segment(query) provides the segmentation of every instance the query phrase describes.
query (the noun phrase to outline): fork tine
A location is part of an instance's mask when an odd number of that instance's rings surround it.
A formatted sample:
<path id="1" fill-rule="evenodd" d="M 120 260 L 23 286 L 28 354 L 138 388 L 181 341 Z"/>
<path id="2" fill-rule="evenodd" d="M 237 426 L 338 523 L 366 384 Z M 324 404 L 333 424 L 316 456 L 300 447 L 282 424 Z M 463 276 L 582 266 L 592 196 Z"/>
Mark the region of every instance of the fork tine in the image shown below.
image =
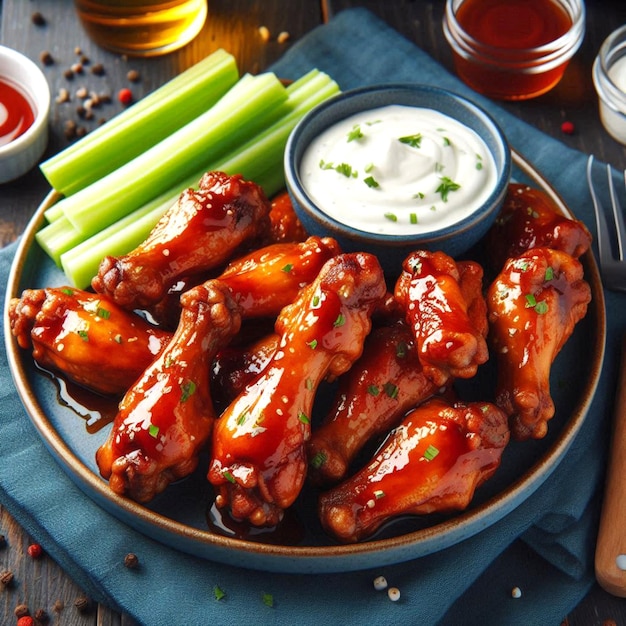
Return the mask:
<path id="1" fill-rule="evenodd" d="M 593 203 L 597 229 L 597 240 L 599 257 L 601 266 L 608 266 L 612 259 L 612 255 L 610 242 L 611 238 L 608 227 L 607 221 L 600 201 L 596 193 L 593 182 L 592 171 L 594 159 L 593 154 L 588 158 L 587 169 L 587 180 Z"/>
<path id="2" fill-rule="evenodd" d="M 616 226 L 616 234 L 618 247 L 619 259 L 624 260 L 624 244 L 623 239 L 626 235 L 622 210 L 618 199 L 613 180 L 612 171 L 610 165 L 607 164 L 607 175 L 609 186 L 610 197 Z"/>

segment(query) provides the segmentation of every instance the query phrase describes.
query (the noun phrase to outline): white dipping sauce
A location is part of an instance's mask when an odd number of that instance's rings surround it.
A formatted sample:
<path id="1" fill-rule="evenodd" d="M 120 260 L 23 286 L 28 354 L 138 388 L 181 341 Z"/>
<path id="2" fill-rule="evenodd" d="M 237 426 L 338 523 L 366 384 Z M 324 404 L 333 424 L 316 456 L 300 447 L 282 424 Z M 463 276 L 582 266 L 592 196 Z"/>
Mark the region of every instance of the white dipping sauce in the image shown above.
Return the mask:
<path id="1" fill-rule="evenodd" d="M 335 220 L 362 231 L 387 234 L 409 234 L 424 233 L 455 224 L 471 214 L 488 198 L 496 183 L 496 168 L 494 159 L 483 140 L 471 129 L 450 117 L 431 109 L 400 105 L 390 105 L 354 115 L 329 128 L 311 142 L 304 154 L 300 168 L 300 176 L 306 192 L 323 211 Z"/>

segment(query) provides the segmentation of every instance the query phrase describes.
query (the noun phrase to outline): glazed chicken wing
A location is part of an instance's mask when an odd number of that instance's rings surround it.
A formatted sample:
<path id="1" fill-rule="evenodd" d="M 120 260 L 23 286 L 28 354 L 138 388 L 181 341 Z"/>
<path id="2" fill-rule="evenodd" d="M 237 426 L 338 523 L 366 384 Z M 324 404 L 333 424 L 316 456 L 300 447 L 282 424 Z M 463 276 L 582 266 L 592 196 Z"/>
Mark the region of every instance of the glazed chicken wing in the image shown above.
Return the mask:
<path id="1" fill-rule="evenodd" d="M 466 268 L 470 281 L 465 289 L 461 287 L 461 275 L 455 260 L 442 252 L 431 252 L 419 250 L 409 255 L 403 263 L 403 271 L 396 284 L 395 295 L 404 308 L 406 320 L 414 335 L 419 358 L 425 373 L 437 386 L 443 386 L 449 377 L 470 378 L 475 375 L 478 367 L 488 359 L 488 352 L 484 334 L 486 327 L 485 321 L 480 319 L 481 305 L 471 303 L 474 298 L 483 298 L 480 292 L 470 295 L 471 286 L 476 284 L 476 274 Z"/>
<path id="2" fill-rule="evenodd" d="M 219 508 L 229 508 L 232 517 L 247 521 L 257 526 L 273 526 L 281 520 L 284 510 L 295 501 L 305 480 L 307 468 L 305 445 L 310 436 L 310 417 L 317 387 L 323 378 L 334 378 L 345 372 L 361 354 L 364 340 L 371 327 L 370 314 L 387 291 L 382 270 L 375 256 L 363 253 L 338 255 L 327 262 L 314 282 L 302 290 L 294 303 L 284 308 L 276 322 L 276 330 L 280 337 L 279 347 L 263 370 L 228 407 L 216 424 L 208 479 L 217 489 L 216 503 Z"/>
<path id="3" fill-rule="evenodd" d="M 591 244 L 591 234 L 583 222 L 564 216 L 546 193 L 542 190 L 517 183 L 511 183 L 509 187 L 499 215 L 489 233 L 486 248 L 489 252 L 494 267 L 499 271 L 508 258 L 516 257 L 524 251 L 532 248 L 543 247 L 561 250 L 576 258 L 588 250 Z"/>
<path id="4" fill-rule="evenodd" d="M 104 395 L 122 395 L 135 381 L 169 341 L 172 335 L 149 324 L 136 314 L 122 309 L 107 297 L 70 287 L 24 290 L 21 298 L 10 301 L 9 316 L 12 333 L 23 349 L 32 349 L 34 360 L 44 368 L 59 372 L 77 384 Z"/>
<path id="5" fill-rule="evenodd" d="M 260 187 L 252 182 L 245 181 L 239 176 L 228 176 L 220 172 L 210 172 L 201 177 L 198 190 L 187 189 L 161 219 L 144 242 L 128 254 L 120 258 L 106 257 L 101 263 L 98 274 L 92 281 L 92 286 L 96 292 L 107 294 L 122 307 L 132 309 L 149 307 L 163 298 L 171 286 L 180 278 L 221 266 L 226 262 L 241 245 L 266 233 L 269 223 L 270 204 Z"/>
<path id="6" fill-rule="evenodd" d="M 313 281 L 327 260 L 340 253 L 339 244 L 332 238 L 311 236 L 303 242 L 295 243 L 278 243 L 261 248 L 231 262 L 218 278 L 228 285 L 240 307 L 243 318 L 276 317 L 284 306 L 293 302 L 301 288 Z"/>
<path id="7" fill-rule="evenodd" d="M 503 451 L 509 440 L 507 417 L 501 409 L 490 403 L 449 404 L 440 399 L 432 399 L 407 414 L 401 424 L 393 431 L 370 463 L 353 477 L 321 496 L 319 504 L 320 518 L 325 530 L 343 542 L 355 542 L 370 536 L 388 520 L 407 514 L 421 515 L 437 512 L 448 512 L 465 509 L 473 498 L 476 488 L 493 475 L 499 465 Z"/>
<path id="8" fill-rule="evenodd" d="M 567 253 L 547 248 L 537 248 L 525 252 L 515 259 L 509 259 L 501 272 L 489 288 L 487 298 L 491 331 L 490 337 L 498 362 L 497 402 L 510 416 L 512 436 L 519 440 L 544 438 L 548 429 L 548 422 L 554 415 L 554 406 L 550 393 L 550 370 L 556 356 L 573 331 L 576 323 L 585 316 L 591 297 L 590 287 L 583 277 L 582 264 Z"/>
<path id="9" fill-rule="evenodd" d="M 270 212 L 269 216 L 270 220 L 270 227 L 268 239 L 268 243 L 276 243 L 297 242 L 304 241 L 308 235 L 294 210 L 289 194 L 286 191 L 281 193 L 272 199 Z"/>
<path id="10" fill-rule="evenodd" d="M 334 404 L 321 426 L 315 430 L 307 447 L 309 456 L 309 477 L 314 484 L 320 485 L 337 483 L 346 476 L 351 463 L 366 443 L 375 437 L 388 433 L 402 418 L 406 412 L 436 393 L 438 389 L 424 374 L 416 352 L 414 340 L 410 331 L 403 322 L 395 325 L 377 328 L 366 338 L 363 354 L 340 380 Z"/>
<path id="11" fill-rule="evenodd" d="M 209 391 L 209 376 L 211 360 L 219 349 L 228 342 L 239 329 L 240 316 L 228 288 L 217 281 L 208 281 L 202 285 L 185 292 L 181 298 L 182 312 L 180 323 L 170 342 L 123 398 L 107 441 L 97 450 L 96 459 L 100 472 L 115 493 L 128 496 L 139 502 L 146 502 L 165 489 L 168 484 L 191 473 L 197 465 L 199 452 L 206 445 L 216 417 Z"/>

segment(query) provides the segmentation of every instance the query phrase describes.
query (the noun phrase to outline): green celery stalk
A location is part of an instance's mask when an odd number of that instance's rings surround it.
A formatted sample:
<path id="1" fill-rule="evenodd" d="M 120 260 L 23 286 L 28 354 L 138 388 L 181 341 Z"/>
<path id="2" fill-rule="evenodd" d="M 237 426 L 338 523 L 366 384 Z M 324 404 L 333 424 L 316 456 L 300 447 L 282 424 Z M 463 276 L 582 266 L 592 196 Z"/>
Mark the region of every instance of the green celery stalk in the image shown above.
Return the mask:
<path id="1" fill-rule="evenodd" d="M 104 176 L 145 151 L 200 115 L 212 106 L 237 82 L 239 76 L 235 57 L 220 49 L 168 82 L 77 142 L 41 164 L 40 169 L 53 187 L 65 195 L 69 196 Z"/>
<path id="2" fill-rule="evenodd" d="M 61 215 L 58 219 L 50 223 L 36 233 L 36 239 L 39 245 L 59 267 L 61 264 L 60 257 L 62 251 L 73 248 L 84 241 L 84 236 L 72 226 L 68 219 Z"/>
<path id="3" fill-rule="evenodd" d="M 314 69 L 287 88 L 288 97 L 286 106 L 280 106 L 284 113 L 280 119 L 270 126 L 216 161 L 209 163 L 153 200 L 131 214 L 78 245 L 62 253 L 55 251 L 68 277 L 75 286 L 82 288 L 88 286 L 93 276 L 97 273 L 100 262 L 107 255 L 119 256 L 127 253 L 142 241 L 166 210 L 175 203 L 182 191 L 189 187 L 197 187 L 198 181 L 206 171 L 219 170 L 232 174 L 238 173 L 260 185 L 269 198 L 284 188 L 283 156 L 285 144 L 291 131 L 304 114 L 316 105 L 339 92 L 337 84 L 325 74 Z"/>
<path id="4" fill-rule="evenodd" d="M 241 142 L 275 121 L 279 104 L 287 98 L 287 91 L 273 73 L 267 73 L 256 76 L 246 75 L 222 98 L 210 109 L 142 154 L 94 183 L 59 202 L 65 216 L 86 238 L 125 216 L 189 176 L 198 168 L 197 163 L 230 151 Z"/>

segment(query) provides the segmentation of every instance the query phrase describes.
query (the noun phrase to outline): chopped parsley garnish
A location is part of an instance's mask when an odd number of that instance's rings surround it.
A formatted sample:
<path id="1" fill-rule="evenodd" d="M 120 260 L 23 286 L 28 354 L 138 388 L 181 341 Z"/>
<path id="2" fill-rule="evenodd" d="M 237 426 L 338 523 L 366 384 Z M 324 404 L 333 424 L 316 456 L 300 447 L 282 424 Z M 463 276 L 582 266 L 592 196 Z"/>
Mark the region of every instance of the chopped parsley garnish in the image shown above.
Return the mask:
<path id="1" fill-rule="evenodd" d="M 290 273 L 293 268 L 293 264 L 291 263 L 289 263 L 287 264 L 281 268 L 281 272 L 282 271 L 286 273 Z"/>
<path id="2" fill-rule="evenodd" d="M 246 407 L 246 409 L 240 413 L 236 420 L 236 425 L 239 426 L 243 425 L 247 419 L 249 415 L 249 411 Z"/>
<path id="3" fill-rule="evenodd" d="M 304 412 L 300 411 L 298 413 L 298 418 L 300 422 L 306 425 L 310 425 L 310 419 Z"/>
<path id="4" fill-rule="evenodd" d="M 319 167 L 323 170 L 329 170 L 334 169 L 334 164 L 331 162 L 325 162 L 322 158 L 319 163 Z"/>
<path id="5" fill-rule="evenodd" d="M 418 219 L 417 214 L 412 212 L 411 214 L 410 212 L 410 223 L 412 224 L 416 224 L 418 223 Z"/>
<path id="6" fill-rule="evenodd" d="M 222 474 L 227 481 L 233 484 L 236 482 L 234 477 L 230 472 L 229 470 L 225 469 L 222 472 Z"/>
<path id="7" fill-rule="evenodd" d="M 373 188 L 375 189 L 380 187 L 380 185 L 373 176 L 369 176 L 362 180 L 368 187 Z"/>
<path id="8" fill-rule="evenodd" d="M 476 160 L 477 158 L 476 165 L 477 166 L 475 166 L 477 170 L 482 170 L 483 166 L 482 160 L 482 156 L 480 154 L 476 154 Z"/>
<path id="9" fill-rule="evenodd" d="M 226 594 L 220 587 L 216 585 L 213 590 L 214 596 L 217 601 L 222 600 L 226 595 Z"/>
<path id="10" fill-rule="evenodd" d="M 316 349 L 318 342 L 316 339 L 314 339 L 309 342 L 307 342 L 307 345 L 312 349 Z"/>
<path id="11" fill-rule="evenodd" d="M 158 436 L 159 430 L 160 430 L 158 426 L 154 424 L 150 424 L 148 428 L 148 433 L 151 437 L 155 438 Z"/>
<path id="12" fill-rule="evenodd" d="M 263 593 L 262 598 L 263 604 L 271 608 L 274 606 L 274 602 L 273 595 L 268 593 Z"/>
<path id="13" fill-rule="evenodd" d="M 430 444 L 425 451 L 422 457 L 428 461 L 429 461 L 433 460 L 439 453 L 439 451 L 434 445 Z"/>
<path id="14" fill-rule="evenodd" d="M 360 125 L 357 124 L 353 126 L 353 127 L 347 136 L 347 141 L 349 142 L 363 138 L 364 136 L 361 130 Z"/>
<path id="15" fill-rule="evenodd" d="M 339 327 L 344 325 L 346 321 L 345 317 L 341 312 L 333 323 L 334 328 L 335 327 Z"/>
<path id="16" fill-rule="evenodd" d="M 98 307 L 96 313 L 97 316 L 103 319 L 109 319 L 111 314 L 108 310 L 101 307 Z"/>
<path id="17" fill-rule="evenodd" d="M 313 308 L 319 306 L 320 300 L 320 299 L 319 295 L 314 295 L 312 301 Z"/>
<path id="18" fill-rule="evenodd" d="M 82 329 L 77 331 L 78 336 L 84 341 L 88 343 L 89 339 L 87 330 Z"/>
<path id="19" fill-rule="evenodd" d="M 533 294 L 527 294 L 525 297 L 526 302 L 525 307 L 534 309 L 536 313 L 541 315 L 547 313 L 548 309 L 548 304 L 543 300 L 538 302 Z"/>
<path id="20" fill-rule="evenodd" d="M 454 191 L 460 189 L 460 185 L 452 180 L 448 177 L 444 176 L 441 180 L 440 184 L 435 191 L 436 193 L 440 193 L 443 202 L 447 202 L 449 192 Z"/>
<path id="21" fill-rule="evenodd" d="M 61 291 L 64 295 L 73 296 L 74 294 L 74 290 L 70 288 L 62 288 Z"/>
<path id="22" fill-rule="evenodd" d="M 546 282 L 551 281 L 554 277 L 554 272 L 553 268 L 549 266 L 549 267 L 546 268 L 545 272 L 544 279 Z"/>
<path id="23" fill-rule="evenodd" d="M 366 165 L 364 169 L 365 172 L 368 173 L 372 171 L 374 167 L 374 164 L 372 163 L 370 163 Z"/>
<path id="24" fill-rule="evenodd" d="M 349 178 L 357 176 L 357 172 L 353 170 L 351 165 L 346 163 L 341 163 L 334 168 L 336 172 L 345 176 Z"/>
<path id="25" fill-rule="evenodd" d="M 399 138 L 400 142 L 414 148 L 421 148 L 422 133 L 416 133 L 416 134 L 404 136 Z"/>
<path id="26" fill-rule="evenodd" d="M 372 396 L 376 397 L 380 394 L 380 390 L 378 386 L 373 384 L 368 386 L 367 391 Z"/>
<path id="27" fill-rule="evenodd" d="M 181 385 L 181 389 L 182 393 L 181 398 L 181 402 L 185 402 L 194 394 L 196 390 L 196 386 L 195 382 L 191 381 L 187 381 Z"/>
<path id="28" fill-rule="evenodd" d="M 383 386 L 385 392 L 390 398 L 395 399 L 397 398 L 399 391 L 398 387 L 394 384 L 390 382 L 386 382 Z"/>
<path id="29" fill-rule="evenodd" d="M 310 460 L 310 464 L 314 469 L 318 469 L 326 463 L 327 457 L 325 453 L 319 450 Z"/>
<path id="30" fill-rule="evenodd" d="M 444 136 L 443 139 L 443 145 L 446 146 L 446 147 L 451 145 L 451 142 L 449 138 Z"/>
<path id="31" fill-rule="evenodd" d="M 389 212 L 384 213 L 384 217 L 388 220 L 393 222 L 397 222 L 398 221 L 398 217 L 393 213 Z"/>
<path id="32" fill-rule="evenodd" d="M 373 494 L 376 499 L 380 499 L 386 496 L 383 490 L 375 490 Z"/>

